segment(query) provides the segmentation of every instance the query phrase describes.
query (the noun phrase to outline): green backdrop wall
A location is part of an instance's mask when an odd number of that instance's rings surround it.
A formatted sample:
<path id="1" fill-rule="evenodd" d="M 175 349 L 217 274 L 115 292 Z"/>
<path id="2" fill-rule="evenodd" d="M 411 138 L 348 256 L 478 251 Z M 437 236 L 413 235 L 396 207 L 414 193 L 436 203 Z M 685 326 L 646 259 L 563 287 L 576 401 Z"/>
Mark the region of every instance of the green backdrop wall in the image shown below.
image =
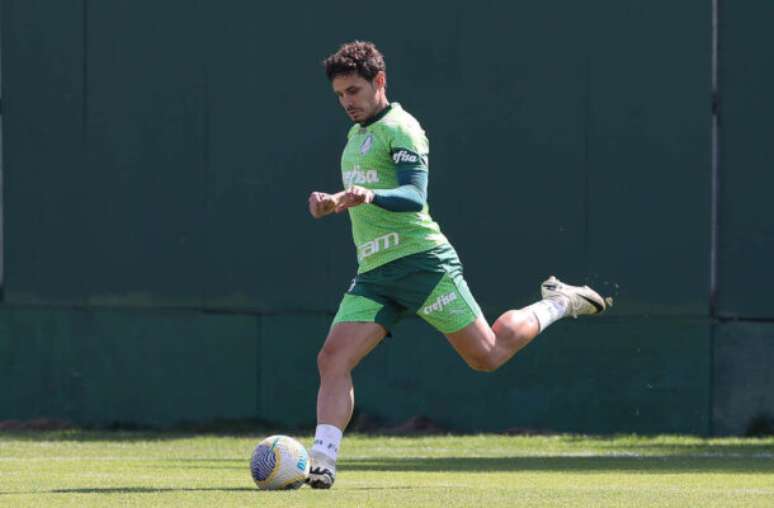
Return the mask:
<path id="1" fill-rule="evenodd" d="M 434 215 L 462 255 L 469 283 L 488 316 L 535 299 L 539 282 L 549 274 L 593 285 L 619 300 L 610 315 L 595 321 L 559 324 L 502 370 L 490 376 L 467 371 L 439 334 L 411 319 L 356 372 L 360 409 L 391 423 L 422 413 L 455 430 L 497 430 L 522 426 L 580 432 L 713 432 L 713 415 L 724 410 L 715 390 L 720 337 L 709 304 L 711 212 L 711 2 L 551 1 L 421 4 L 398 2 L 387 17 L 378 6 L 364 6 L 358 22 L 345 2 L 265 6 L 252 2 L 2 0 L 5 269 L 4 303 L 0 310 L 0 382 L 15 388 L 0 396 L 0 418 L 65 417 L 78 422 L 132 421 L 161 424 L 195 420 L 256 417 L 292 426 L 314 422 L 315 355 L 356 264 L 346 217 L 316 222 L 305 212 L 308 192 L 339 188 L 338 159 L 348 126 L 319 63 L 342 42 L 358 38 L 376 41 L 388 58 L 389 96 L 420 118 L 432 142 L 430 201 Z M 743 171 L 762 177 L 766 156 L 747 155 L 772 129 L 760 120 L 752 140 L 744 123 L 759 114 L 741 77 L 750 70 L 736 59 L 758 41 L 741 28 L 762 18 L 754 6 L 727 8 L 721 78 L 731 98 L 725 103 L 720 283 L 721 310 L 743 317 L 769 317 L 765 300 L 743 290 L 751 269 L 763 265 L 774 220 L 750 203 L 737 204 L 746 192 L 762 192 Z M 765 61 L 770 46 L 759 44 L 752 57 Z M 752 254 L 743 248 L 751 238 L 762 249 Z"/>

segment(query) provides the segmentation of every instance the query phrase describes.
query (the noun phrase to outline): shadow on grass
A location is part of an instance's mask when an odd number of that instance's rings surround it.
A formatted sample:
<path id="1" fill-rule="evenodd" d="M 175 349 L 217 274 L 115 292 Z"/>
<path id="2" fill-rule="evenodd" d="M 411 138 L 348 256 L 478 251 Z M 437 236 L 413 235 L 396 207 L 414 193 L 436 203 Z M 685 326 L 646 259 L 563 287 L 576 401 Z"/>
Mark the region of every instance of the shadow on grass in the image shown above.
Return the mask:
<path id="1" fill-rule="evenodd" d="M 114 487 L 110 488 L 89 488 L 67 489 L 56 489 L 47 492 L 52 493 L 72 494 L 76 493 L 85 494 L 114 494 L 137 493 L 185 492 L 254 492 L 258 490 L 257 488 L 243 487 L 218 487 L 196 488 L 173 488 L 169 487 L 165 488 L 141 487 Z"/>
<path id="2" fill-rule="evenodd" d="M 583 474 L 618 473 L 666 474 L 724 473 L 743 474 L 774 474 L 774 458 L 741 457 L 737 458 L 713 457 L 691 457 L 666 455 L 660 456 L 626 457 L 512 457 L 490 458 L 382 458 L 341 460 L 340 471 L 429 472 L 463 472 L 480 473 L 503 472 L 569 472 Z"/>
<path id="3" fill-rule="evenodd" d="M 126 486 L 128 487 L 92 488 L 62 489 L 58 489 L 46 491 L 22 492 L 0 492 L 0 496 L 7 495 L 55 494 L 96 494 L 100 495 L 119 494 L 151 494 L 185 492 L 253 492 L 262 495 L 283 494 L 281 493 L 295 492 L 291 490 L 267 491 L 260 490 L 254 487 L 242 487 L 228 488 L 224 487 L 202 488 L 159 488 Z M 385 487 L 352 487 L 345 490 L 356 490 L 371 491 L 382 490 L 412 490 L 416 488 L 411 486 L 389 486 Z"/>
<path id="4" fill-rule="evenodd" d="M 774 458 L 766 456 L 757 457 L 753 455 L 735 457 L 667 455 L 643 456 L 597 456 L 581 457 L 575 456 L 519 457 L 470 457 L 466 458 L 444 457 L 440 458 L 384 457 L 353 459 L 342 458 L 339 462 L 339 470 L 344 471 L 385 472 L 462 472 L 479 473 L 502 472 L 564 472 L 596 474 L 606 473 L 677 474 L 713 473 L 754 474 L 774 475 Z M 198 459 L 168 459 L 164 465 L 153 465 L 157 467 L 180 469 L 247 469 L 245 459 L 202 458 Z"/>
<path id="5" fill-rule="evenodd" d="M 647 453 L 682 454 L 721 453 L 729 454 L 734 453 L 769 453 L 774 454 L 774 437 L 732 437 L 702 438 L 686 436 L 643 436 L 627 435 L 593 436 L 567 434 L 558 436 L 561 443 L 569 445 L 575 445 L 596 450 L 621 450 L 641 451 Z"/>
<path id="6" fill-rule="evenodd" d="M 168 492 L 257 492 L 258 488 L 242 487 L 222 487 L 200 488 L 165 488 L 143 487 L 126 486 L 126 487 L 87 488 L 57 489 L 45 491 L 23 492 L 0 492 L 0 496 L 5 495 L 53 494 L 146 494 L 152 494 Z"/>
<path id="7" fill-rule="evenodd" d="M 691 444 L 687 443 L 680 444 L 670 443 L 640 443 L 630 446 L 613 443 L 600 449 L 612 452 L 621 451 L 641 452 L 645 455 L 655 454 L 662 455 L 669 455 L 677 457 L 682 455 L 691 456 L 697 456 L 701 455 L 709 457 L 738 458 L 747 457 L 753 455 L 765 455 L 774 460 L 774 440 L 769 440 L 761 443 L 751 439 L 746 442 L 734 442 L 720 443 L 712 442 Z M 600 451 L 596 446 L 591 445 L 595 450 Z"/>

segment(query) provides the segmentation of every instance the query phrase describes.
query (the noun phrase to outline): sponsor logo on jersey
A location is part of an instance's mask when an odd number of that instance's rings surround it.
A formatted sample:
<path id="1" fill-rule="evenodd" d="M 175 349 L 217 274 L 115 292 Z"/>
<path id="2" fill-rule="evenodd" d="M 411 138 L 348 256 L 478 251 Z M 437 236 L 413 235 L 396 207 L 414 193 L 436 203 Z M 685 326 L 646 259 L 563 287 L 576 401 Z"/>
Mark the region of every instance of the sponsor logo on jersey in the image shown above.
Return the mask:
<path id="1" fill-rule="evenodd" d="M 420 158 L 417 154 L 405 149 L 401 149 L 393 153 L 392 157 L 395 164 L 416 164 L 420 162 Z"/>
<path id="2" fill-rule="evenodd" d="M 347 188 L 353 185 L 360 185 L 368 183 L 376 183 L 380 182 L 377 170 L 362 170 L 357 166 L 352 170 L 343 172 L 343 179 L 344 187 Z"/>
<path id="3" fill-rule="evenodd" d="M 425 314 L 430 314 L 433 312 L 440 311 L 449 304 L 457 299 L 457 292 L 451 292 L 449 293 L 438 297 L 436 301 L 431 304 L 424 307 L 422 312 Z"/>
<path id="4" fill-rule="evenodd" d="M 360 261 L 379 252 L 398 246 L 400 243 L 400 239 L 398 233 L 392 232 L 364 243 L 358 246 L 358 260 Z"/>
<path id="5" fill-rule="evenodd" d="M 365 139 L 360 146 L 360 154 L 362 155 L 366 155 L 371 148 L 373 143 L 373 135 L 369 133 L 366 137 Z"/>

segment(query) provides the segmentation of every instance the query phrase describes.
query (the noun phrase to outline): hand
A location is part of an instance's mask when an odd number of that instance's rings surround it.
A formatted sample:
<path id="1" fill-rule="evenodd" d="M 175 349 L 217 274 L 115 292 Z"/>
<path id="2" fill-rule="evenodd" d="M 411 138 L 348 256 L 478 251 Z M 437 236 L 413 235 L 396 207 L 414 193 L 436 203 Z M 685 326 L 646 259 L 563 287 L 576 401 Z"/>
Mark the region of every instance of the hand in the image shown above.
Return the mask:
<path id="1" fill-rule="evenodd" d="M 336 200 L 335 196 L 321 192 L 312 192 L 309 197 L 308 201 L 310 214 L 317 219 L 321 218 L 333 212 L 336 207 Z"/>
<path id="2" fill-rule="evenodd" d="M 335 212 L 340 213 L 349 208 L 364 204 L 372 203 L 374 199 L 374 193 L 369 189 L 358 186 L 351 186 L 350 188 L 336 195 L 337 199 L 336 198 L 337 203 L 335 207 Z"/>

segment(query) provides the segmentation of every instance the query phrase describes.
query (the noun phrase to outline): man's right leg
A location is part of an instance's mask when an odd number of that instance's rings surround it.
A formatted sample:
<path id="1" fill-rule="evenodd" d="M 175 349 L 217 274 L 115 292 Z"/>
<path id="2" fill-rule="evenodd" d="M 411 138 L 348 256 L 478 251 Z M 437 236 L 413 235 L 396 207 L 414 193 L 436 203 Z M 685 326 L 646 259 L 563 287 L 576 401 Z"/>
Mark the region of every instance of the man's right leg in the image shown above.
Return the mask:
<path id="1" fill-rule="evenodd" d="M 354 406 L 354 394 L 351 376 L 351 371 L 385 336 L 387 332 L 381 324 L 369 322 L 342 322 L 333 326 L 318 356 L 318 367 L 320 375 L 320 385 L 317 401 L 317 414 L 318 424 L 334 425 L 343 431 L 349 422 Z"/>
<path id="2" fill-rule="evenodd" d="M 320 377 L 320 386 L 317 399 L 317 427 L 314 444 L 311 452 L 312 466 L 308 483 L 314 488 L 331 488 L 335 477 L 335 464 L 342 433 L 348 425 L 354 406 L 354 393 L 351 372 L 357 365 L 387 334 L 387 330 L 380 324 L 373 322 L 339 322 L 332 327 L 318 356 L 318 366 Z"/>

